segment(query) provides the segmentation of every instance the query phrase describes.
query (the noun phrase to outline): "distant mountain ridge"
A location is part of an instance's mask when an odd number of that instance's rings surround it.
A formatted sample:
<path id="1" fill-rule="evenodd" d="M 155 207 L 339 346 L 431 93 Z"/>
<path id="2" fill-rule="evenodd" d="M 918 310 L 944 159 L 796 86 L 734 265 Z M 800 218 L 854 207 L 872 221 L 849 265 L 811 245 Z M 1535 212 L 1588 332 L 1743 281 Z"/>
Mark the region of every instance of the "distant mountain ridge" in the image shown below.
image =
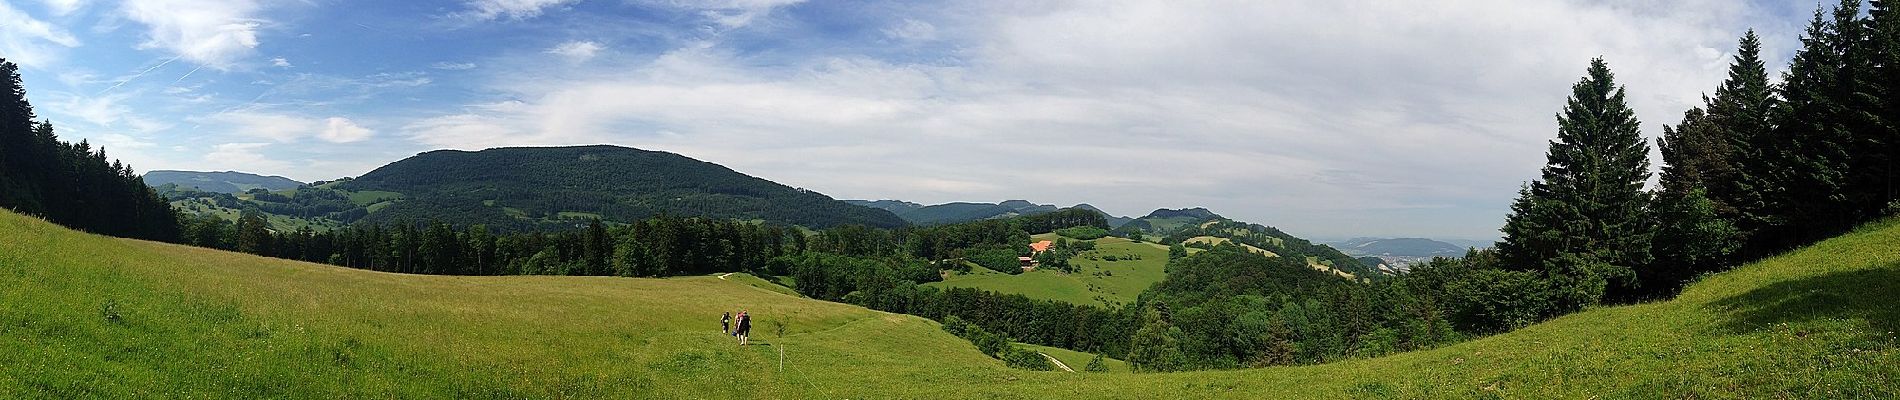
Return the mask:
<path id="1" fill-rule="evenodd" d="M 269 176 L 233 171 L 218 171 L 214 172 L 167 170 L 154 170 L 146 173 L 143 177 L 144 182 L 149 186 L 156 188 L 168 184 L 174 184 L 181 188 L 194 188 L 199 191 L 221 193 L 239 193 L 259 188 L 271 191 L 293 189 L 306 183 L 279 176 Z"/>
<path id="2" fill-rule="evenodd" d="M 844 200 L 845 202 L 860 206 L 882 209 L 893 213 L 912 224 L 925 226 L 953 224 L 974 221 L 1051 213 L 1063 208 L 1052 204 L 1039 204 L 1023 200 L 1008 200 L 997 203 L 961 202 L 927 205 L 906 201 L 888 200 Z M 1075 207 L 1088 209 L 1100 213 L 1109 220 L 1111 227 L 1126 223 L 1130 218 L 1113 216 L 1087 204 L 1079 204 Z"/>
<path id="3" fill-rule="evenodd" d="M 459 225 L 513 226 L 558 223 L 560 219 L 597 217 L 610 221 L 626 222 L 662 215 L 755 220 L 804 226 L 817 229 L 853 224 L 892 229 L 908 224 L 887 210 L 849 204 L 812 191 L 795 188 L 673 153 L 605 145 L 588 146 L 495 148 L 479 151 L 441 150 L 422 153 L 384 166 L 356 178 L 334 184 L 336 189 L 357 192 L 399 192 L 401 200 L 368 214 L 369 221 L 415 221 L 438 220 Z"/>
<path id="4" fill-rule="evenodd" d="M 1455 257 L 1464 255 L 1469 247 L 1426 238 L 1356 238 L 1345 241 L 1332 243 L 1343 252 L 1357 256 L 1392 256 L 1415 257 L 1432 257 L 1436 256 Z"/>

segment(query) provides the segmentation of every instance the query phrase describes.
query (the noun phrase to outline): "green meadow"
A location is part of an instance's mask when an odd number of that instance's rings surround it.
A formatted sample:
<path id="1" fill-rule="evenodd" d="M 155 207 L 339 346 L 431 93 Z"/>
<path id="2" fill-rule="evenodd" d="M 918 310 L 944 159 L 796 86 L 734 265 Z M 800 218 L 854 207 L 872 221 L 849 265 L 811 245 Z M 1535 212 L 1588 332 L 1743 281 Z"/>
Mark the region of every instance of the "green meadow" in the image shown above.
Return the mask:
<path id="1" fill-rule="evenodd" d="M 1900 397 L 1900 305 L 1900 224 L 1879 224 L 1817 245 L 1705 278 L 1671 301 L 1593 309 L 1504 334 L 1430 350 L 1311 366 L 1162 374 L 1035 372 L 1010 369 L 925 319 L 794 297 L 739 275 L 656 279 L 534 276 L 478 277 L 403 275 L 294 262 L 205 249 L 85 234 L 8 212 L 0 217 L 0 398 L 988 398 L 1015 399 L 1082 398 L 1782 398 L 1879 399 Z M 755 315 L 754 346 L 741 347 L 718 330 L 718 313 L 742 309 Z M 1051 353 L 1078 370 L 1085 367 L 1087 354 Z"/>
<path id="2" fill-rule="evenodd" d="M 1078 304 L 1105 306 L 1133 303 L 1138 295 L 1164 278 L 1168 255 L 1168 247 L 1148 242 L 1138 243 L 1119 237 L 1095 238 L 1096 250 L 1082 252 L 1070 260 L 1078 272 L 1068 273 L 1046 269 L 1039 269 L 1013 275 L 973 266 L 970 273 L 951 273 L 944 281 L 925 284 L 937 287 L 969 287 L 1005 293 L 1020 294 L 1031 298 L 1063 301 Z M 1032 240 L 1055 240 L 1054 234 L 1036 235 Z M 1189 252 L 1200 252 L 1198 248 Z"/>

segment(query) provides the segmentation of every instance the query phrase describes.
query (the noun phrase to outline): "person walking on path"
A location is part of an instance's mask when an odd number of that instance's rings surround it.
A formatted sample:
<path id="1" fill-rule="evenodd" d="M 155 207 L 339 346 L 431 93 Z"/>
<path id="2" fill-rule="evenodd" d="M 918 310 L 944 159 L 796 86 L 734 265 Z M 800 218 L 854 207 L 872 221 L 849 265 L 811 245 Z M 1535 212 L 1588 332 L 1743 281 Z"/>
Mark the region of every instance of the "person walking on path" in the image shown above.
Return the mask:
<path id="1" fill-rule="evenodd" d="M 722 314 L 721 322 L 722 326 L 722 333 L 727 334 L 731 334 L 731 328 L 732 316 L 730 312 L 726 312 Z"/>
<path id="2" fill-rule="evenodd" d="M 737 317 L 737 323 L 735 333 L 741 346 L 747 345 L 749 335 L 749 331 L 751 327 L 750 316 L 746 311 L 742 310 Z"/>

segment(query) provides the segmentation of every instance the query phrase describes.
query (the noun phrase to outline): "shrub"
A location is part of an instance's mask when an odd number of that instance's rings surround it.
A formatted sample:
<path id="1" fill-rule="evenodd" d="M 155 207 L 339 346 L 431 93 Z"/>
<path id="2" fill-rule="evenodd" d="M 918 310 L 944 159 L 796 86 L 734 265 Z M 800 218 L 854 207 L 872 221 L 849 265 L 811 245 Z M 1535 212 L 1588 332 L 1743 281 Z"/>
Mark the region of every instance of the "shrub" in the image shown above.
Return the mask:
<path id="1" fill-rule="evenodd" d="M 1055 233 L 1061 236 L 1081 240 L 1093 240 L 1108 236 L 1109 232 L 1107 230 L 1093 226 L 1076 226 L 1078 227 L 1065 228 L 1056 230 Z"/>
<path id="2" fill-rule="evenodd" d="M 1107 372 L 1108 368 L 1104 361 L 1104 355 L 1097 353 L 1091 360 L 1084 369 L 1085 372 Z"/>

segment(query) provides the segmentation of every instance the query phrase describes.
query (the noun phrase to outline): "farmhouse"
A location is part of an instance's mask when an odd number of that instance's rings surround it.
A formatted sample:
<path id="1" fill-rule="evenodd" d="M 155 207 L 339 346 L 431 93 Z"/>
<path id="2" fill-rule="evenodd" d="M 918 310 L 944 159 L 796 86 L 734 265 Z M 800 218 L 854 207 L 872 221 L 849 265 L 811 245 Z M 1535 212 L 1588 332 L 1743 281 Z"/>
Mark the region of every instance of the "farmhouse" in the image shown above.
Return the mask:
<path id="1" fill-rule="evenodd" d="M 1026 272 L 1034 270 L 1039 264 L 1033 257 L 1046 251 L 1053 245 L 1053 241 L 1045 240 L 1029 244 L 1032 251 L 1029 256 L 1022 256 L 1018 257 L 1019 262 L 1023 271 Z"/>

